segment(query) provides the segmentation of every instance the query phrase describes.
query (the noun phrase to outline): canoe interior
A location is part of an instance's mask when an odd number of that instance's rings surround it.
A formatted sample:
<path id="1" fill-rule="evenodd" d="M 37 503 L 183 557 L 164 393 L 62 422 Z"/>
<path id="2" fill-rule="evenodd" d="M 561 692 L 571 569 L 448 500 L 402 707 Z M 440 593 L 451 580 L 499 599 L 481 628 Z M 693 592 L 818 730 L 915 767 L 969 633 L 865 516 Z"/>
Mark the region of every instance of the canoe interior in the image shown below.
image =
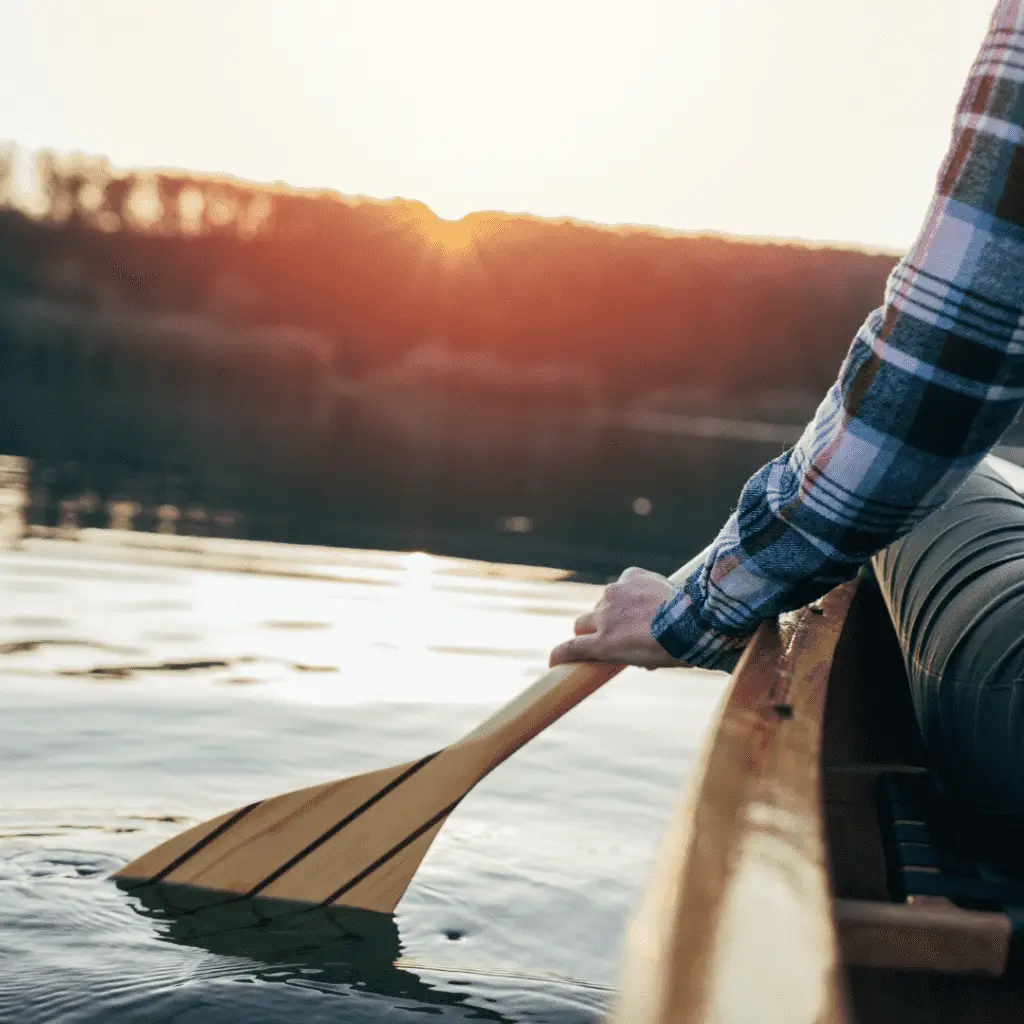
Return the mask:
<path id="1" fill-rule="evenodd" d="M 917 1024 L 1024 1021 L 1024 988 L 1002 975 L 1011 942 L 1006 914 L 970 911 L 937 896 L 900 899 L 891 880 L 891 843 L 888 864 L 878 797 L 878 776 L 901 778 L 925 772 L 927 760 L 916 722 L 898 643 L 880 594 L 873 581 L 864 580 L 854 599 L 834 657 L 825 710 L 822 752 L 822 782 L 824 819 L 841 954 L 844 961 L 850 1014 L 861 1024 Z"/>

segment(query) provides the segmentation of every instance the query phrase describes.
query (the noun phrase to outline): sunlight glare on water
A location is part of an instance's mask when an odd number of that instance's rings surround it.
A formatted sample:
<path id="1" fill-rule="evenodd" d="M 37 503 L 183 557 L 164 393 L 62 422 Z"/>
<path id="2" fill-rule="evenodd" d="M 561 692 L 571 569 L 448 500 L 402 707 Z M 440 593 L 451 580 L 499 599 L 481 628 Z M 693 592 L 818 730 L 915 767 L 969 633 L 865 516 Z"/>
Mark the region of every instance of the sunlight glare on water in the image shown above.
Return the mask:
<path id="1" fill-rule="evenodd" d="M 400 596 L 394 619 L 398 649 L 410 659 L 415 659 L 418 663 L 427 654 L 429 639 L 438 621 L 438 609 L 432 598 L 433 581 L 431 559 L 428 554 L 416 551 L 406 555 L 406 568 L 399 592 Z"/>

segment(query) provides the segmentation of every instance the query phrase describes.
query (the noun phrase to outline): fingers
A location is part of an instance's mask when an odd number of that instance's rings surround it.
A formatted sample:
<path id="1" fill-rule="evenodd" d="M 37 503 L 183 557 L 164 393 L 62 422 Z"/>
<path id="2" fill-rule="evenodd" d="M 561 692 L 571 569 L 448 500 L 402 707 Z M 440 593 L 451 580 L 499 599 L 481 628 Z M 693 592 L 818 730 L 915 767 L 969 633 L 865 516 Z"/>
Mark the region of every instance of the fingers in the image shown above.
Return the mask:
<path id="1" fill-rule="evenodd" d="M 574 623 L 575 638 L 562 643 L 552 651 L 549 660 L 551 666 L 583 661 L 608 662 L 652 668 L 678 664 L 651 635 L 651 622 L 658 608 L 673 591 L 671 579 L 637 567 L 630 567 L 623 572 L 618 581 L 608 584 L 594 609 L 578 617 Z"/>
<path id="2" fill-rule="evenodd" d="M 620 582 L 613 582 L 606 586 L 600 599 L 594 609 L 578 617 L 574 622 L 573 627 L 576 639 L 567 641 L 553 649 L 549 661 L 550 666 L 577 661 L 602 660 L 601 649 L 605 644 L 605 639 L 600 634 L 610 608 L 614 607 L 616 600 L 625 589 Z"/>

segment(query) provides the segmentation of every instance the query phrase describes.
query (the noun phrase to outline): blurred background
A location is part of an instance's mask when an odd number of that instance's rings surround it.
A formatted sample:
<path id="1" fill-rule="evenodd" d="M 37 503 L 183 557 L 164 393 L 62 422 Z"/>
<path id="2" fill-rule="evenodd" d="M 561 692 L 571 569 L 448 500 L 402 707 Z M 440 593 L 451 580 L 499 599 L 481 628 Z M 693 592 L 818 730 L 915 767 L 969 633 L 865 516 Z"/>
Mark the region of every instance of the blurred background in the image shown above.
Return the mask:
<path id="1" fill-rule="evenodd" d="M 443 223 L 422 203 L 379 202 L 196 175 L 113 169 L 105 159 L 9 147 L 0 158 L 0 328 L 0 451 L 32 460 L 27 519 L 35 527 L 103 526 L 316 544 L 411 549 L 609 574 L 636 562 L 669 571 L 712 536 L 749 473 L 793 442 L 832 380 L 849 340 L 882 291 L 894 257 L 847 250 L 685 236 L 493 213 Z M 21 163 L 44 199 L 32 213 L 18 204 L 13 183 Z"/>
<path id="2" fill-rule="evenodd" d="M 11 4 L 7 59 L 0 80 L 21 97 L 0 120 L 12 140 L 0 148 L 0 453 L 30 459 L 26 521 L 39 530 L 113 525 L 136 530 L 432 552 L 568 568 L 599 579 L 635 562 L 670 572 L 713 536 L 750 473 L 793 443 L 834 377 L 843 354 L 917 225 L 948 134 L 949 114 L 976 40 L 948 32 L 950 15 L 981 31 L 985 5 L 946 0 L 936 12 L 865 10 L 842 48 L 830 13 L 812 27 L 797 0 L 780 19 L 752 1 L 723 16 L 694 5 L 643 4 L 634 16 L 568 4 L 486 14 L 462 3 L 374 12 L 341 5 L 103 3 Z M 828 84 L 836 108 L 854 96 L 843 72 L 857 67 L 859 42 L 891 54 L 923 34 L 936 46 L 902 60 L 899 75 L 936 84 L 891 143 L 900 174 L 854 158 L 887 125 L 883 86 L 862 81 L 850 112 L 825 120 L 812 80 Z M 814 39 L 800 78 L 785 70 L 801 39 Z M 246 169 L 320 187 L 246 180 Z M 417 198 L 368 199 L 393 187 Z"/>

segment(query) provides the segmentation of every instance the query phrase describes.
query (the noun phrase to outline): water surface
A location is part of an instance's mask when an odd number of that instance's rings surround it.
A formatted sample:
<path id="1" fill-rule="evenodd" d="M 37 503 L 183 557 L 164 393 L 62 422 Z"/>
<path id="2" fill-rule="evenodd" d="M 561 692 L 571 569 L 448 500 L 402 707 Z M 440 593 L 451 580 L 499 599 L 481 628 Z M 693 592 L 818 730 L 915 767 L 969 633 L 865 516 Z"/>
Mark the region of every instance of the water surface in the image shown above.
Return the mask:
<path id="1" fill-rule="evenodd" d="M 456 739 L 543 672 L 549 648 L 568 634 L 574 617 L 593 604 L 599 588 L 557 579 L 557 574 L 412 555 L 359 552 L 304 553 L 277 546 L 243 545 L 250 573 L 201 569 L 226 562 L 213 549 L 188 557 L 95 543 L 37 542 L 0 560 L 0 1022 L 217 1022 L 462 1020 L 580 1022 L 600 1020 L 614 987 L 623 928 L 721 689 L 723 675 L 680 670 L 624 673 L 515 755 L 478 786 L 448 820 L 394 917 L 346 913 L 287 915 L 271 904 L 233 911 L 195 906 L 180 892 L 124 893 L 108 879 L 121 865 L 181 829 L 236 806 L 287 790 L 416 758 Z"/>

